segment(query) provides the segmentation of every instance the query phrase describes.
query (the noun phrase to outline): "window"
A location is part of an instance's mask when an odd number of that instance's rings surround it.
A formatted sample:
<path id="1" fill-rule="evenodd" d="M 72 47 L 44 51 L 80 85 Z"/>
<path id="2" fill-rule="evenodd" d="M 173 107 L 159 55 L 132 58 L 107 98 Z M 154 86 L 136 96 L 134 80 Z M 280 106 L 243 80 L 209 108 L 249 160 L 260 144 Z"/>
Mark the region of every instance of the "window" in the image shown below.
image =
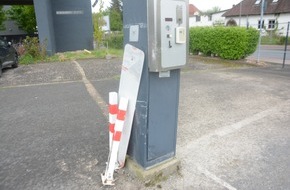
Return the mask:
<path id="1" fill-rule="evenodd" d="M 274 20 L 269 20 L 268 27 L 268 29 L 275 29 L 276 23 L 276 21 Z"/>
<path id="2" fill-rule="evenodd" d="M 261 27 L 261 21 L 259 19 L 258 24 L 258 29 L 260 29 Z M 264 27 L 264 19 L 262 23 L 262 28 L 265 28 Z"/>
<path id="3" fill-rule="evenodd" d="M 255 5 L 256 5 L 260 4 L 261 0 L 256 0 Z"/>
<path id="4" fill-rule="evenodd" d="M 201 17 L 197 15 L 196 18 L 196 22 L 200 22 L 201 21 Z"/>
<path id="5" fill-rule="evenodd" d="M 208 17 L 208 21 L 212 21 L 212 15 L 209 15 Z"/>
<path id="6" fill-rule="evenodd" d="M 6 42 L 0 39 L 0 46 L 5 46 L 6 44 L 4 43 Z"/>

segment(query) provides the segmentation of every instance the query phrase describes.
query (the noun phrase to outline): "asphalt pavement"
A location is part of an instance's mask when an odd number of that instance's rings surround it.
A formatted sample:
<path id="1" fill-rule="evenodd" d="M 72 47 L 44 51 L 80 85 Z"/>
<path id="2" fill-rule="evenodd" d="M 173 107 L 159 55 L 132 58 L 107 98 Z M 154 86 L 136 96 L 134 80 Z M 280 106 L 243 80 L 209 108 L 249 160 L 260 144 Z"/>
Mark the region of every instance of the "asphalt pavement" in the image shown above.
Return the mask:
<path id="1" fill-rule="evenodd" d="M 290 189 L 290 64 L 283 69 L 280 64 L 267 64 L 260 66 L 248 64 L 244 61 L 226 61 L 215 58 L 190 57 L 190 63 L 182 70 L 179 109 L 179 118 L 177 138 L 177 158 L 181 160 L 181 166 L 180 171 L 164 180 L 149 185 L 141 182 L 124 169 L 114 175 L 117 179 L 115 187 L 102 187 L 100 175 L 105 168 L 108 154 L 108 135 L 107 112 L 108 92 L 117 91 L 121 67 L 121 59 L 99 59 L 81 60 L 57 63 L 47 63 L 24 66 L 14 69 L 5 69 L 0 82 L 0 190 L 67 189 L 163 189 L 187 190 L 196 189 L 262 189 Z"/>
<path id="2" fill-rule="evenodd" d="M 246 59 L 248 59 L 252 61 L 257 61 L 258 59 L 262 62 L 275 63 L 280 64 L 282 65 L 284 61 L 284 63 L 289 65 L 290 63 L 290 45 L 287 46 L 285 52 L 285 45 L 261 45 L 259 51 L 259 48 L 250 56 Z M 285 57 L 285 62 L 284 59 L 284 55 Z"/>

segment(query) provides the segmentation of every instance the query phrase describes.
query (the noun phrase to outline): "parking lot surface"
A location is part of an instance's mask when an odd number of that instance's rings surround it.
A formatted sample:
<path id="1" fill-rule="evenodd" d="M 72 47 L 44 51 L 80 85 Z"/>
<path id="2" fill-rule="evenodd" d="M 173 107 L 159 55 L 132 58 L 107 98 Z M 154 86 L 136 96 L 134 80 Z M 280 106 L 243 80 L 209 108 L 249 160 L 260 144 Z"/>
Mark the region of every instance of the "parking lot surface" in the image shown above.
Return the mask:
<path id="1" fill-rule="evenodd" d="M 173 189 L 180 190 L 203 189 L 262 189 L 290 189 L 290 68 L 288 64 L 283 70 L 279 64 L 267 64 L 261 67 L 247 64 L 242 62 L 224 61 L 214 58 L 190 57 L 190 63 L 182 70 L 180 94 L 178 131 L 177 136 L 177 158 L 181 160 L 181 169 L 166 180 L 147 185 L 132 176 L 127 169 L 123 169 L 116 173 L 117 183 L 113 188 L 102 187 L 100 175 L 105 168 L 109 149 L 108 141 L 107 106 L 109 91 L 118 91 L 118 85 L 121 67 L 121 59 L 99 59 L 81 60 L 57 63 L 47 63 L 24 66 L 14 69 L 4 69 L 0 84 L 0 189 L 6 190 L 23 189 L 106 189 Z"/>

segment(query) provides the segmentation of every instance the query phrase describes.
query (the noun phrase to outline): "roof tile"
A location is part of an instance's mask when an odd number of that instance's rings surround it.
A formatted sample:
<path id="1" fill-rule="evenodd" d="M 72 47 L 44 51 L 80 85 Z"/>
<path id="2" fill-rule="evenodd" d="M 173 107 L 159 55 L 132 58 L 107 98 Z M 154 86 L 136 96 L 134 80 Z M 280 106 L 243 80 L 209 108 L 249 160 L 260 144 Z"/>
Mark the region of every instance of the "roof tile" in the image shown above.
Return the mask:
<path id="1" fill-rule="evenodd" d="M 256 0 L 243 0 L 243 1 L 236 5 L 231 9 L 222 15 L 226 17 L 235 16 L 239 16 L 241 11 L 241 15 L 260 15 L 261 11 L 261 8 L 262 0 L 261 3 L 257 5 L 255 4 Z M 277 2 L 273 2 L 273 0 L 265 0 L 266 8 L 265 14 L 273 14 L 286 13 L 290 13 L 290 0 L 278 0 Z"/>

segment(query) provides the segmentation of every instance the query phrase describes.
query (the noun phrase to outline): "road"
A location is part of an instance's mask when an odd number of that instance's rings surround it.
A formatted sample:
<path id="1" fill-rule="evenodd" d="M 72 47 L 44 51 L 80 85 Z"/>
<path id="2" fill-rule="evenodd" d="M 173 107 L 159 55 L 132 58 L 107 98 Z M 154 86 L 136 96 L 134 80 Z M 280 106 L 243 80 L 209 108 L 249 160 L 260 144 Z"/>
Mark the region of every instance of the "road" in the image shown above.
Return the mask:
<path id="1" fill-rule="evenodd" d="M 270 62 L 282 64 L 283 62 L 285 50 L 285 46 L 263 45 L 261 45 L 260 50 L 260 60 L 264 62 Z M 289 45 L 286 52 L 286 57 L 285 62 L 286 64 L 290 64 L 290 49 Z M 257 50 L 252 55 L 248 57 L 248 59 L 255 60 L 259 59 L 258 58 L 258 47 Z"/>
<path id="2" fill-rule="evenodd" d="M 289 64 L 283 70 L 278 64 L 270 64 L 258 67 L 238 62 L 224 61 L 214 58 L 190 57 L 190 63 L 182 70 L 181 77 L 179 119 L 177 137 L 177 157 L 181 162 L 180 171 L 163 181 L 158 181 L 150 186 L 146 186 L 132 175 L 127 169 L 122 170 L 114 175 L 117 179 L 115 189 L 141 190 L 150 189 L 173 189 L 180 190 L 203 189 L 253 189 L 257 190 L 272 189 L 289 189 L 290 185 L 290 72 Z M 43 189 L 80 189 L 97 190 L 102 188 L 100 174 L 105 169 L 108 152 L 108 128 L 106 112 L 106 105 L 108 101 L 108 92 L 117 90 L 121 65 L 119 59 L 106 60 L 102 59 L 93 59 L 56 63 L 49 63 L 21 66 L 16 69 L 5 69 L 0 80 L 0 98 L 1 102 L 0 117 L 0 189 L 7 190 L 20 189 L 24 190 Z"/>

